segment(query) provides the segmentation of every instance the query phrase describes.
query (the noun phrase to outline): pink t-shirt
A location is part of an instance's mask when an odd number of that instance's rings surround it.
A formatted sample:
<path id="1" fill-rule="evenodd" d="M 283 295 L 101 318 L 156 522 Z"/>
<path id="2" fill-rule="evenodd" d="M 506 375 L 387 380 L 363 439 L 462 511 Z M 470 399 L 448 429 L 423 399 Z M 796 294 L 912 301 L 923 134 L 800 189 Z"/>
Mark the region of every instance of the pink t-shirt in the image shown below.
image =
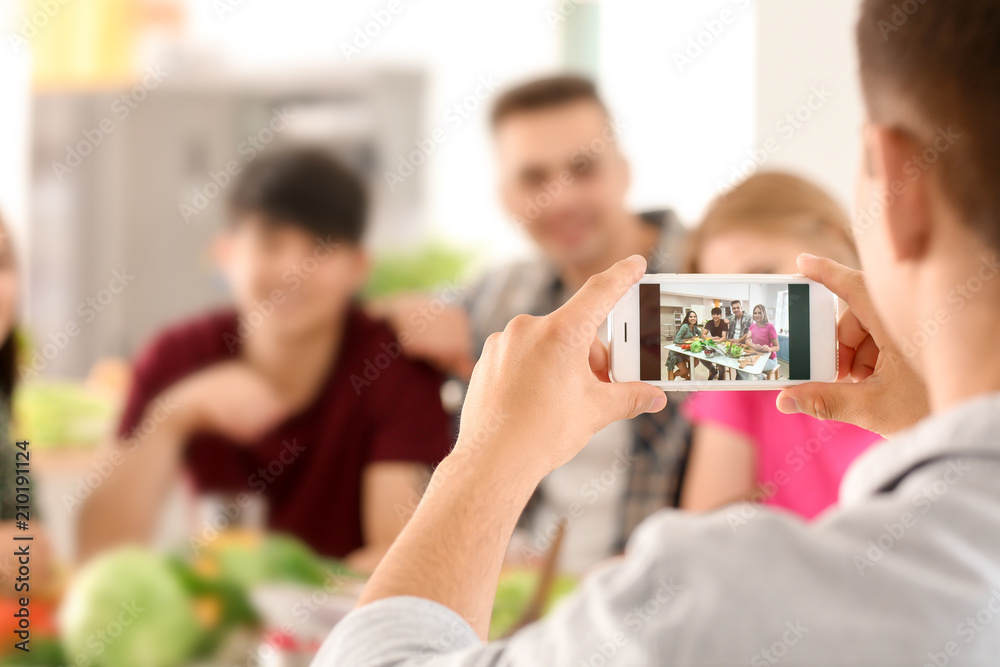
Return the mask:
<path id="1" fill-rule="evenodd" d="M 808 519 L 815 517 L 837 501 L 840 482 L 848 467 L 858 455 L 881 438 L 877 434 L 846 423 L 820 420 L 801 414 L 787 415 L 779 412 L 775 406 L 777 391 L 712 391 L 695 393 L 684 403 L 684 413 L 693 424 L 707 422 L 739 432 L 751 439 L 757 455 L 756 492 L 764 497 L 763 503 L 785 508 Z"/>
<path id="2" fill-rule="evenodd" d="M 773 324 L 769 322 L 765 325 L 760 325 L 753 321 L 750 326 L 750 339 L 754 344 L 761 345 L 770 346 L 772 341 L 777 340 L 777 331 Z M 770 356 L 771 360 L 776 358 L 776 352 L 772 351 Z"/>

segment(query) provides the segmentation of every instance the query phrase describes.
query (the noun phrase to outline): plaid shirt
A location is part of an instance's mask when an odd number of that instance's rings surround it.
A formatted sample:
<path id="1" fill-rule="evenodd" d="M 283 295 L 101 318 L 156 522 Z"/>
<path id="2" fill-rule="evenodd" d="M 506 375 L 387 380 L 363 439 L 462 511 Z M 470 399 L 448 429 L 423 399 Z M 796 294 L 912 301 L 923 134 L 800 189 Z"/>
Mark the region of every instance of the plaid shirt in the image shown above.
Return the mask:
<path id="1" fill-rule="evenodd" d="M 744 311 L 742 318 L 738 319 L 734 317 L 730 318 L 729 327 L 729 332 L 727 338 L 730 340 L 737 340 L 748 332 L 751 322 L 751 315 Z"/>
<path id="2" fill-rule="evenodd" d="M 621 550 L 632 531 L 642 520 L 657 510 L 678 505 L 681 482 L 690 444 L 690 426 L 678 413 L 684 395 L 674 392 L 666 409 L 656 414 L 643 414 L 630 421 L 633 437 L 630 472 L 617 546 Z M 480 354 L 489 335 L 503 330 L 508 322 L 518 314 L 545 315 L 559 308 L 570 296 L 553 267 L 544 261 L 535 260 L 517 263 L 492 271 L 469 288 L 464 295 L 463 303 L 469 314 L 473 329 L 475 355 Z M 646 223 L 657 226 L 660 231 L 659 245 L 647 253 L 648 273 L 676 272 L 677 258 L 687 231 L 670 210 L 640 214 Z M 529 504 L 521 523 L 536 504 L 533 499 Z"/>

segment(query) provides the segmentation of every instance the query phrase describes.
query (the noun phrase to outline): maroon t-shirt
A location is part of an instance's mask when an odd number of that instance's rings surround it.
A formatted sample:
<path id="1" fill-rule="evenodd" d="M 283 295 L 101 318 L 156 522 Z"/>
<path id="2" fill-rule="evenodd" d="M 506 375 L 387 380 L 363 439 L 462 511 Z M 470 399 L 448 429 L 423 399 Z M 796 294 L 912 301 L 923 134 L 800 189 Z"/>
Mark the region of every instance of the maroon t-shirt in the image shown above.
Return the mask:
<path id="1" fill-rule="evenodd" d="M 190 438 L 185 451 L 186 466 L 200 492 L 263 494 L 267 498 L 269 528 L 297 535 L 320 553 L 340 558 L 363 545 L 361 522 L 361 471 L 369 464 L 382 461 L 402 461 L 436 465 L 449 451 L 452 443 L 451 426 L 440 400 L 441 377 L 432 368 L 402 357 L 391 329 L 353 308 L 348 312 L 342 348 L 318 396 L 308 408 L 284 422 L 255 444 L 239 444 L 217 435 L 199 432 Z M 146 405 L 167 388 L 188 375 L 213 364 L 239 357 L 239 345 L 232 354 L 230 349 L 238 328 L 235 312 L 219 312 L 173 327 L 156 338 L 136 359 L 132 385 L 118 432 L 123 439 L 141 422 Z"/>

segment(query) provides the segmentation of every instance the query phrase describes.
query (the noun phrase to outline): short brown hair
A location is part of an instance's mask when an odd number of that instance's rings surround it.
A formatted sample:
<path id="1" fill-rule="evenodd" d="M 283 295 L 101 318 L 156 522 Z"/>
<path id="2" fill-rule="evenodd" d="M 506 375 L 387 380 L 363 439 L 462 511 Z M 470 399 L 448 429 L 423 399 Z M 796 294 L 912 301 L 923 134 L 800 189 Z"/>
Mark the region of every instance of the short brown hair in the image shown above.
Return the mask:
<path id="1" fill-rule="evenodd" d="M 856 31 L 862 84 L 870 119 L 878 123 L 895 126 L 930 151 L 939 132 L 946 131 L 959 138 L 946 149 L 933 156 L 935 171 L 946 197 L 963 219 L 993 245 L 1000 248 L 1000 129 L 996 126 L 1000 116 L 1000 3 L 996 0 L 864 0 Z"/>
<path id="2" fill-rule="evenodd" d="M 850 257 L 840 258 L 847 264 L 858 265 L 849 217 L 830 195 L 814 184 L 793 174 L 776 172 L 758 172 L 717 198 L 709 206 L 700 225 L 689 235 L 684 262 L 684 271 L 692 273 L 703 272 L 706 267 L 698 266 L 698 256 L 707 240 L 717 234 L 735 230 L 749 230 L 797 238 L 828 238 L 842 240 L 850 253 Z"/>
<path id="3" fill-rule="evenodd" d="M 491 119 L 491 126 L 495 129 L 507 118 L 518 113 L 534 111 L 565 105 L 573 102 L 586 101 L 593 102 L 606 112 L 606 108 L 593 81 L 583 76 L 566 74 L 533 80 L 508 90 L 499 97 L 492 108 Z"/>

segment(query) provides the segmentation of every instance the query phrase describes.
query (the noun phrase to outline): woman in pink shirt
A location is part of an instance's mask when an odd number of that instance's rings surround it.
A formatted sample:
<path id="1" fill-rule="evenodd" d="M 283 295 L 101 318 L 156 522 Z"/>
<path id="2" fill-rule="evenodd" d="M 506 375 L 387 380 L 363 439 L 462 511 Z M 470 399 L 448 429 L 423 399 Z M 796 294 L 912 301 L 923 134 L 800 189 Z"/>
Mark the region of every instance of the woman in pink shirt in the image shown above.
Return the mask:
<path id="1" fill-rule="evenodd" d="M 784 415 L 775 408 L 776 391 L 712 392 L 695 393 L 685 404 L 684 411 L 694 426 L 693 444 L 681 499 L 682 508 L 699 511 L 747 500 L 782 507 L 810 520 L 836 502 L 841 479 L 851 462 L 880 437 L 873 433 L 841 422 L 821 421 L 802 414 Z M 849 266 L 858 265 L 847 216 L 825 192 L 799 177 L 780 173 L 757 173 L 711 204 L 702 224 L 693 232 L 686 268 L 688 272 L 737 273 L 797 273 L 796 256 L 802 252 L 829 257 Z M 763 305 L 754 306 L 749 342 L 761 352 L 771 352 L 763 371 L 768 372 L 777 365 L 778 337 Z M 755 377 L 741 372 L 746 381 Z"/>

